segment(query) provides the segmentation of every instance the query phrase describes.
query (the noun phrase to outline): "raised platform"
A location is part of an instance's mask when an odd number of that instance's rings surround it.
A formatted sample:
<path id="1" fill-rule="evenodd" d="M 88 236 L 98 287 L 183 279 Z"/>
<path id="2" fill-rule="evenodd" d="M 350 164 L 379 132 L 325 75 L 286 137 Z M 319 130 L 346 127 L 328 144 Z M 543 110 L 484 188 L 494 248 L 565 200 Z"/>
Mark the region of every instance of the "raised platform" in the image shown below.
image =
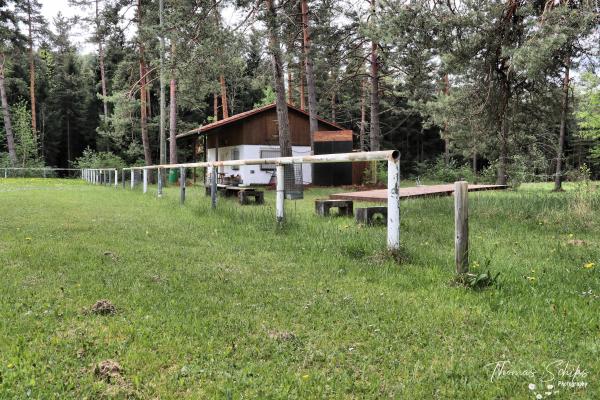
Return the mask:
<path id="1" fill-rule="evenodd" d="M 454 184 L 445 184 L 443 185 L 436 185 L 412 187 L 400 189 L 400 199 L 425 197 L 430 196 L 445 196 L 452 195 L 454 191 Z M 387 189 L 379 189 L 366 191 L 342 193 L 333 194 L 329 196 L 331 199 L 342 200 L 349 200 L 371 202 L 387 202 Z M 468 186 L 468 192 L 490 190 L 502 190 L 509 187 L 505 185 L 478 185 L 472 184 Z"/>

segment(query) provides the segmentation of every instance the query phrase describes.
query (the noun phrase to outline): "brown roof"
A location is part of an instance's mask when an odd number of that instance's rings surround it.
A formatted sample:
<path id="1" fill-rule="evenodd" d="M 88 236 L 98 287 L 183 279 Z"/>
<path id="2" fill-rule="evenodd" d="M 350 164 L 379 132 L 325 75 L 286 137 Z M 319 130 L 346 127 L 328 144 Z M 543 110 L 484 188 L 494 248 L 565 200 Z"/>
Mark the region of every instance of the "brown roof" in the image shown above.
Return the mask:
<path id="1" fill-rule="evenodd" d="M 206 132 L 223 126 L 249 117 L 272 109 L 276 107 L 275 103 L 267 105 L 243 112 L 221 120 L 205 125 L 199 127 L 178 135 L 176 137 L 177 139 L 189 136 L 195 134 L 206 133 Z M 319 117 L 316 118 L 323 123 L 340 130 L 345 129 L 337 124 Z M 288 110 L 291 109 L 307 116 L 309 116 L 308 112 L 300 109 L 288 103 Z"/>
<path id="2" fill-rule="evenodd" d="M 342 130 L 340 131 L 316 131 L 314 134 L 314 142 L 326 142 L 339 141 L 343 142 L 348 141 L 353 142 L 353 134 L 352 130 Z"/>

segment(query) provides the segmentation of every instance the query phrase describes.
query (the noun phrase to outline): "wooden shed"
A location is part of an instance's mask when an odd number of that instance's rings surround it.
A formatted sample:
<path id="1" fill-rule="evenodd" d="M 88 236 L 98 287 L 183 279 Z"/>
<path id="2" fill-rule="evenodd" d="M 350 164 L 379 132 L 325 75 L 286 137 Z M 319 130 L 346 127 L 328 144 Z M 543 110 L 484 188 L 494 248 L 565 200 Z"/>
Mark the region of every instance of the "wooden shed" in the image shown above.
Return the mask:
<path id="1" fill-rule="evenodd" d="M 278 157 L 280 154 L 278 142 L 278 124 L 275 104 L 270 104 L 265 106 L 237 114 L 225 119 L 208 124 L 177 136 L 179 146 L 184 145 L 183 139 L 191 138 L 195 144 L 196 154 L 204 153 L 206 161 L 265 158 Z M 293 155 L 310 155 L 311 150 L 310 145 L 309 117 L 307 112 L 288 104 L 288 112 Z M 275 171 L 275 165 L 220 167 L 219 172 L 227 176 L 238 176 L 244 184 L 267 184 L 271 181 Z M 319 132 L 350 132 L 351 140 L 351 131 L 345 131 L 341 126 L 318 117 Z M 305 184 L 312 184 L 312 167 L 309 163 L 303 166 L 302 176 Z M 345 184 L 329 179 L 330 184 Z M 350 139 L 350 151 L 352 147 Z"/>

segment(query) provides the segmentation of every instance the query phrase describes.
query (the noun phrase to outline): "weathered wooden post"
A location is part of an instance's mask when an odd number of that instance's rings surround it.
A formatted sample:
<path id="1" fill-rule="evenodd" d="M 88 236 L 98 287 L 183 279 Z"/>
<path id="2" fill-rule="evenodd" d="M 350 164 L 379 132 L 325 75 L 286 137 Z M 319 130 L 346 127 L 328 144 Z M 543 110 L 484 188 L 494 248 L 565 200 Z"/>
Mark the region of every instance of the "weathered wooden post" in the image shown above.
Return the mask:
<path id="1" fill-rule="evenodd" d="M 388 160 L 388 181 L 387 185 L 388 189 L 387 231 L 387 244 L 388 250 L 395 251 L 400 250 L 400 198 L 399 194 L 400 186 L 400 161 L 399 157 L 395 159 L 391 157 Z"/>
<path id="2" fill-rule="evenodd" d="M 284 214 L 284 198 L 285 182 L 284 165 L 278 164 L 276 167 L 276 220 L 278 224 L 282 224 L 284 221 L 285 212 Z"/>
<path id="3" fill-rule="evenodd" d="M 186 174 L 185 167 L 180 167 L 180 203 L 182 206 L 185 202 L 186 181 L 185 172 Z"/>
<path id="4" fill-rule="evenodd" d="M 455 182 L 454 196 L 455 216 L 455 254 L 456 274 L 462 274 L 468 272 L 468 183 L 465 181 Z"/>
<path id="5" fill-rule="evenodd" d="M 135 184 L 135 175 L 133 167 L 130 171 L 130 188 L 133 189 Z"/>
<path id="6" fill-rule="evenodd" d="M 148 171 L 147 169 L 143 169 L 143 193 L 147 193 L 148 183 Z"/>
<path id="7" fill-rule="evenodd" d="M 162 172 L 161 168 L 158 168 L 157 171 L 157 196 L 162 198 L 163 188 Z"/>
<path id="8" fill-rule="evenodd" d="M 214 210 L 216 208 L 217 198 L 217 181 L 218 167 L 214 166 L 212 167 L 211 182 L 211 206 Z"/>

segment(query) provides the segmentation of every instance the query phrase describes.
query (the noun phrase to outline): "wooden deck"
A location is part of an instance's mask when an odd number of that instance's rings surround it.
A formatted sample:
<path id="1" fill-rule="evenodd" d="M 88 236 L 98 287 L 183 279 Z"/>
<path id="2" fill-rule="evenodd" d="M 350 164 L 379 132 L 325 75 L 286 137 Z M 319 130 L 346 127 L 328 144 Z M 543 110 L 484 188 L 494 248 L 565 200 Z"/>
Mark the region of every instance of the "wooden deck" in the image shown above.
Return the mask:
<path id="1" fill-rule="evenodd" d="M 402 188 L 400 190 L 400 199 L 425 197 L 430 196 L 445 196 L 452 195 L 454 191 L 454 184 L 445 184 L 443 185 L 436 185 Z M 379 189 L 366 191 L 342 193 L 333 194 L 329 196 L 331 199 L 342 200 L 349 200 L 371 202 L 387 202 L 387 189 Z M 503 190 L 509 186 L 503 185 L 477 185 L 473 184 L 468 186 L 468 192 L 490 190 Z"/>

